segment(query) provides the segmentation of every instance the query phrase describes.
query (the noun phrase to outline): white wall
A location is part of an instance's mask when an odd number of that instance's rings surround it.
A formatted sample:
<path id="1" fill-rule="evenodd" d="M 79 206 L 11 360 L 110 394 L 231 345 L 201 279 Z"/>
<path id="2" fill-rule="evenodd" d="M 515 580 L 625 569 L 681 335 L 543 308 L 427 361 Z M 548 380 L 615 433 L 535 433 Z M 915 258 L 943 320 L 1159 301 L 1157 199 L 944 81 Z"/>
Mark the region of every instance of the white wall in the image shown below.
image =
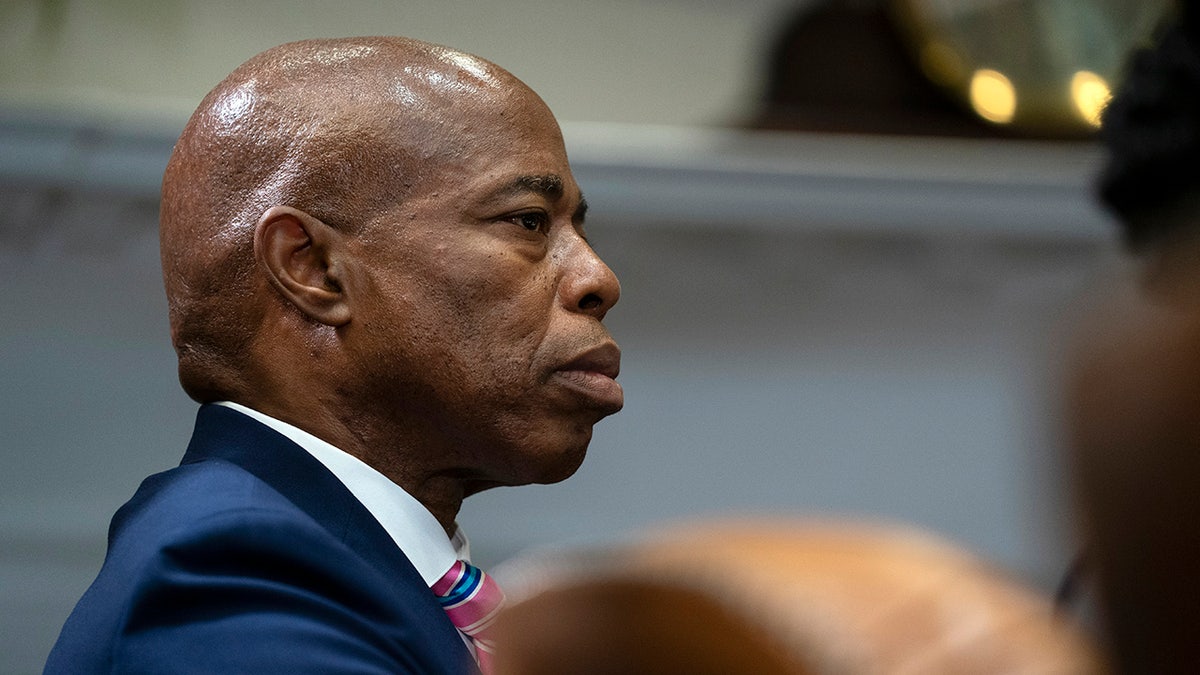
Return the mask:
<path id="1" fill-rule="evenodd" d="M 510 0 L 495 3 L 466 0 L 247 0 L 238 2 L 198 0 L 63 0 L 56 2 L 0 2 L 0 103 L 78 109 L 119 118 L 167 116 L 182 120 L 208 90 L 238 64 L 268 46 L 296 39 L 351 35 L 398 34 L 452 46 L 498 62 L 539 91 L 562 120 L 676 124 L 718 123 L 743 116 L 759 89 L 760 57 L 783 16 L 808 3 L 802 0 Z"/>

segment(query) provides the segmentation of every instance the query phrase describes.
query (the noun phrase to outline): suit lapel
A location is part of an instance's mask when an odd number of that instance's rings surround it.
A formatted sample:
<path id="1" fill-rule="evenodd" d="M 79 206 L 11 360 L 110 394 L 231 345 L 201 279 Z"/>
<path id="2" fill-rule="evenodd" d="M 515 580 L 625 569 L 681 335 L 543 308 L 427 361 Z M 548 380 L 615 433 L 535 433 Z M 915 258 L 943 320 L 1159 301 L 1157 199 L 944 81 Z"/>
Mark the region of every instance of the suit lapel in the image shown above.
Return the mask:
<path id="1" fill-rule="evenodd" d="M 309 453 L 282 435 L 237 411 L 223 406 L 207 404 L 200 407 L 193 436 L 181 464 L 188 464 L 214 458 L 228 461 L 246 470 L 275 489 L 400 587 L 427 589 L 425 582 L 380 524 L 340 481 Z M 428 617 L 430 626 L 440 626 L 439 637 L 451 649 L 464 648 L 461 639 L 431 592 L 410 594 Z"/>

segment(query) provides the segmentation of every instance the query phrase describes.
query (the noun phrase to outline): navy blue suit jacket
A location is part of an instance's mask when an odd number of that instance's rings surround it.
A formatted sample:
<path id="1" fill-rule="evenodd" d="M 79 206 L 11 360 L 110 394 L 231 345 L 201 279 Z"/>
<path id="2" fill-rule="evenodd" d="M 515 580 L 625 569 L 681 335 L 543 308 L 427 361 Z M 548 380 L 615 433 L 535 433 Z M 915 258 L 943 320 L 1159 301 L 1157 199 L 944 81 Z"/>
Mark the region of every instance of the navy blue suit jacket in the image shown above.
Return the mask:
<path id="1" fill-rule="evenodd" d="M 469 673 L 475 670 L 465 645 L 421 577 L 376 520 L 324 466 L 287 438 L 235 410 L 206 404 L 199 411 L 193 437 L 180 467 L 147 478 L 130 501 L 115 514 L 109 533 L 108 551 L 102 569 L 67 621 L 46 665 L 46 673 Z"/>

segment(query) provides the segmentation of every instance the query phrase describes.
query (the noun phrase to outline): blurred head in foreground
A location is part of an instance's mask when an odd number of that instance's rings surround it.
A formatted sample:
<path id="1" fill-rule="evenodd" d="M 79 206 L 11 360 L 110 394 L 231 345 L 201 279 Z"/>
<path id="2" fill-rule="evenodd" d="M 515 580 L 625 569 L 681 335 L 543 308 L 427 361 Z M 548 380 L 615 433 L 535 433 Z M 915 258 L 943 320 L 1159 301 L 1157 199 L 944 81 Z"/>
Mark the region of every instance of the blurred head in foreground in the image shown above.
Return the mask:
<path id="1" fill-rule="evenodd" d="M 612 554 L 603 566 L 554 578 L 515 601 L 497 623 L 498 675 L 641 673 L 733 673 L 821 675 L 831 673 L 1105 673 L 1097 653 L 1074 627 L 1055 615 L 1049 602 L 959 549 L 920 532 L 872 526 L 760 521 L 707 523 L 666 531 Z"/>
<path id="2" fill-rule="evenodd" d="M 1103 624 L 1121 673 L 1193 673 L 1200 660 L 1200 591 L 1194 582 L 1200 559 L 1200 419 L 1200 193 L 1200 21 L 1195 3 L 1183 2 L 1175 19 L 1163 27 L 1155 44 L 1134 56 L 1126 78 L 1105 113 L 1102 137 L 1109 157 L 1099 183 L 1100 197 L 1117 217 L 1138 276 L 1108 294 L 1079 329 L 1066 392 L 1068 435 L 1082 527 L 1089 544 Z"/>

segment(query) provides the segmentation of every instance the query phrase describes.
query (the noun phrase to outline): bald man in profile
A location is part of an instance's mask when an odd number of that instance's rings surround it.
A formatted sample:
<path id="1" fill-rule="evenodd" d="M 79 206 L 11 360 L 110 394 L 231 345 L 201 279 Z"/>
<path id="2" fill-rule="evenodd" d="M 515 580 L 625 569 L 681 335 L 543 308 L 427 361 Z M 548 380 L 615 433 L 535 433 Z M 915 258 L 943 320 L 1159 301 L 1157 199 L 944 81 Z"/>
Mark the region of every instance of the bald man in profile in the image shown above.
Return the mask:
<path id="1" fill-rule="evenodd" d="M 524 84 L 494 64 L 450 49 L 397 37 L 301 41 L 268 50 L 239 67 L 204 99 L 182 133 L 164 175 L 161 217 L 162 263 L 182 387 L 202 406 L 181 466 L 149 478 L 113 519 L 105 565 L 68 620 L 47 664 L 46 672 L 471 673 L 476 645 L 450 621 L 430 587 L 469 552 L 455 519 L 464 498 L 491 487 L 562 481 L 581 464 L 595 423 L 622 408 L 618 350 L 601 321 L 619 297 L 620 285 L 583 236 L 585 202 L 571 174 L 559 128 L 545 104 Z"/>

